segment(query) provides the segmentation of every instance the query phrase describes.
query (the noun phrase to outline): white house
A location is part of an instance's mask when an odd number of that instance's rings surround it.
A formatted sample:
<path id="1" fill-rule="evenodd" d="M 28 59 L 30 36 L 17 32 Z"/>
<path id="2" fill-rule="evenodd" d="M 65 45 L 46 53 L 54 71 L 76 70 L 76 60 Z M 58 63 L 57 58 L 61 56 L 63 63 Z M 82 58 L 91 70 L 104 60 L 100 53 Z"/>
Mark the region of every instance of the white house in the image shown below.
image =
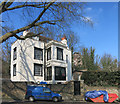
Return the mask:
<path id="1" fill-rule="evenodd" d="M 71 59 L 71 51 L 68 47 L 67 44 L 67 40 L 64 36 L 60 42 L 42 36 L 38 36 L 33 38 L 28 38 L 24 40 L 18 40 L 13 43 L 11 47 L 11 81 L 18 82 L 38 82 L 45 81 L 50 84 L 55 83 L 59 83 L 59 82 L 63 83 L 72 79 L 72 71 L 71 64 L 72 66 Z M 23 32 L 23 36 L 29 35 L 33 33 L 25 31 Z"/>

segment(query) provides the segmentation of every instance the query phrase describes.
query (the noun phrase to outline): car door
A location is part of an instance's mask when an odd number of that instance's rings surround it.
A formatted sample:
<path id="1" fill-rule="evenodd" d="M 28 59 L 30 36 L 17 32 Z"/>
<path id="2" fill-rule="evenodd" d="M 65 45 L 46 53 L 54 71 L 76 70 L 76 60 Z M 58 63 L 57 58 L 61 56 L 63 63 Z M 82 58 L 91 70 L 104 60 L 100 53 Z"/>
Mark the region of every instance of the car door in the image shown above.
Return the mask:
<path id="1" fill-rule="evenodd" d="M 44 99 L 47 100 L 51 100 L 52 98 L 52 94 L 50 89 L 48 88 L 43 88 L 44 95 Z"/>
<path id="2" fill-rule="evenodd" d="M 40 100 L 44 99 L 44 94 L 43 89 L 38 87 L 39 88 L 35 88 L 33 94 L 35 97 L 35 99 L 39 99 Z"/>

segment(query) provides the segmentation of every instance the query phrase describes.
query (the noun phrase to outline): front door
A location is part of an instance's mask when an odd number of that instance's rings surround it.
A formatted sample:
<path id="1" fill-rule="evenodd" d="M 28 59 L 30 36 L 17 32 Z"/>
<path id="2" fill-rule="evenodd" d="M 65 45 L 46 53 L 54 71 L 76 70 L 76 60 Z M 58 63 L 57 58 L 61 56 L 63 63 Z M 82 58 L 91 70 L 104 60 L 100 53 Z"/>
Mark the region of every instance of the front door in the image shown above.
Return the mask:
<path id="1" fill-rule="evenodd" d="M 74 95 L 80 95 L 80 81 L 74 81 Z"/>

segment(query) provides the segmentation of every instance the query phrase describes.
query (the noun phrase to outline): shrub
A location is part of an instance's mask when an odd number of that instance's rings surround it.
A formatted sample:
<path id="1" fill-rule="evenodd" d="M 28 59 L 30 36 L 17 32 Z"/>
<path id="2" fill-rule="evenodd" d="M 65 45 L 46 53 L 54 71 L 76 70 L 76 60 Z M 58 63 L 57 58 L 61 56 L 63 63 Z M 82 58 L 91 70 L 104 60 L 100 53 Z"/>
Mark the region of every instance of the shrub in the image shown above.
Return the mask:
<path id="1" fill-rule="evenodd" d="M 86 71 L 88 72 L 83 72 L 82 77 L 81 77 L 84 81 L 85 84 L 89 86 L 117 86 L 119 82 L 120 76 L 120 71 L 112 72 L 98 71 Z"/>

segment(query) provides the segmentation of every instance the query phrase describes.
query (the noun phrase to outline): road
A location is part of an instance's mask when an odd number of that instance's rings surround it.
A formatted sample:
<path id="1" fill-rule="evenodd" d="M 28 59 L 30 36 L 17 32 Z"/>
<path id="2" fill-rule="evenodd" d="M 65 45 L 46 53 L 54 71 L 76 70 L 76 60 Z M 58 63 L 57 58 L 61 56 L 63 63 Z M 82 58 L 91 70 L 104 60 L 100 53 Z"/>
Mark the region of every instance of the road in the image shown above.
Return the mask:
<path id="1" fill-rule="evenodd" d="M 81 102 L 75 101 L 77 102 L 67 101 L 69 102 L 65 101 L 59 102 L 45 101 L 37 101 L 33 102 L 23 101 L 24 102 L 20 101 L 22 102 L 4 102 L 1 104 L 96 104 L 92 102 Z M 97 104 L 106 104 L 106 103 L 96 103 Z M 120 103 L 113 103 L 114 104 L 120 104 Z M 108 104 L 112 104 L 111 103 L 107 103 Z"/>

